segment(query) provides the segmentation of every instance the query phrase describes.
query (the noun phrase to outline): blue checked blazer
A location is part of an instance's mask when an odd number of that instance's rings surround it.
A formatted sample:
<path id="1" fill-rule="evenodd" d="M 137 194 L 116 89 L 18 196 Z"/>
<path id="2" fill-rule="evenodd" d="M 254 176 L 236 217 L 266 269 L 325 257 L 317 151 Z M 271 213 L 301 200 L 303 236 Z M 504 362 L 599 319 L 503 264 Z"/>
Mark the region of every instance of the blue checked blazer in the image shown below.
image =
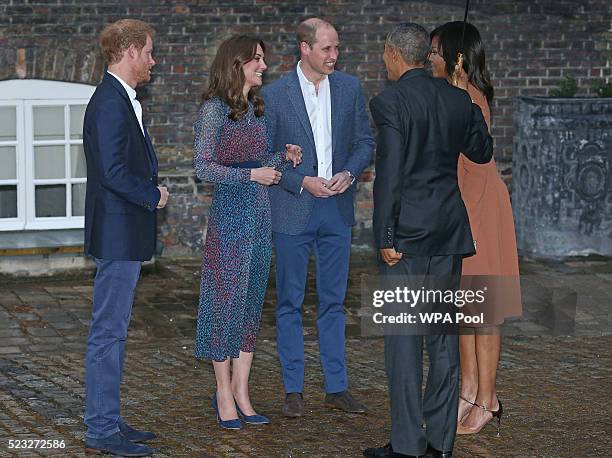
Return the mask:
<path id="1" fill-rule="evenodd" d="M 303 153 L 302 162 L 297 168 L 287 167 L 278 186 L 270 186 L 269 191 L 272 213 L 272 230 L 289 235 L 295 235 L 303 231 L 307 226 L 315 198 L 306 190 L 300 191 L 304 176 L 318 176 L 315 143 L 300 85 L 296 68 L 278 80 L 264 87 L 262 93 L 265 103 L 265 115 L 269 138 L 273 151 L 283 151 L 286 143 L 301 145 Z M 374 142 L 360 84 L 356 77 L 335 70 L 329 77 L 331 102 L 332 148 L 332 174 L 348 169 L 357 178 L 370 163 L 374 149 Z M 353 183 L 343 194 L 336 195 L 339 213 L 346 224 L 350 226 L 354 224 Z"/>

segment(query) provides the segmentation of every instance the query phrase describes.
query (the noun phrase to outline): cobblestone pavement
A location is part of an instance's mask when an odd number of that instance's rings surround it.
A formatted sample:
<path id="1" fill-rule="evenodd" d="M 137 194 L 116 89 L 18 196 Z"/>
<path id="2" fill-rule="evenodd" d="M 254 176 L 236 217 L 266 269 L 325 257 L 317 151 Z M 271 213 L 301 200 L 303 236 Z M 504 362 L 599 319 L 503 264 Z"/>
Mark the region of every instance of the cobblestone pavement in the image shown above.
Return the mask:
<path id="1" fill-rule="evenodd" d="M 282 387 L 274 339 L 273 280 L 269 289 L 252 373 L 251 394 L 257 410 L 270 416 L 272 424 L 233 432 L 219 430 L 209 403 L 215 387 L 212 365 L 193 359 L 193 342 L 199 282 L 199 261 L 161 259 L 155 268 L 144 272 L 139 285 L 127 347 L 125 377 L 122 391 L 124 416 L 135 426 L 156 431 L 160 437 L 151 443 L 157 450 L 156 456 L 230 456 L 243 457 L 360 456 L 364 447 L 386 444 L 389 434 L 388 402 L 382 357 L 383 347 L 381 338 L 367 339 L 360 337 L 359 319 L 360 275 L 377 270 L 368 255 L 353 256 L 347 307 L 347 354 L 352 391 L 371 408 L 368 415 L 349 415 L 325 409 L 316 340 L 314 286 L 312 282 L 305 301 L 307 372 L 305 396 L 307 414 L 299 420 L 281 417 Z M 612 429 L 610 396 L 612 392 L 612 339 L 611 330 L 612 260 L 579 260 L 553 264 L 523 261 L 522 270 L 533 284 L 563 284 L 578 292 L 575 330 L 581 337 L 505 335 L 499 379 L 499 395 L 505 406 L 501 438 L 490 424 L 479 435 L 457 438 L 455 456 L 610 456 Z M 89 321 L 92 280 L 91 271 L 75 277 L 12 281 L 3 278 L 0 288 L 0 456 L 83 456 L 84 346 Z M 65 448 L 10 450 L 9 440 L 62 440 Z M 532 288 L 527 286 L 525 303 L 538 303 Z M 591 322 L 594 332 L 584 332 Z"/>

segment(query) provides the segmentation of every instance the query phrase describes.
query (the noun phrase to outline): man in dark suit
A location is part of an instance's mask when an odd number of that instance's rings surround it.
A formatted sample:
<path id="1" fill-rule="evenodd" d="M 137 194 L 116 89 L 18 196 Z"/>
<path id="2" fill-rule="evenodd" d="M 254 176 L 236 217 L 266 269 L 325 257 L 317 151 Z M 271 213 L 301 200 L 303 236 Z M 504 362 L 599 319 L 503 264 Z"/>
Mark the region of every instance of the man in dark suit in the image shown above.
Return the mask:
<path id="1" fill-rule="evenodd" d="M 156 209 L 165 207 L 168 197 L 168 189 L 157 185 L 158 164 L 152 144 L 142 119 L 142 108 L 136 97 L 135 86 L 149 82 L 151 69 L 155 63 L 152 57 L 154 30 L 142 21 L 124 19 L 109 25 L 102 31 L 100 41 L 108 69 L 87 106 L 84 122 L 84 147 L 87 163 L 87 186 L 85 212 L 85 253 L 93 256 L 97 269 L 94 284 L 92 316 L 86 354 L 86 408 L 84 420 L 87 427 L 85 444 L 87 453 L 104 452 L 128 456 L 146 456 L 152 454 L 152 448 L 137 443 L 155 438 L 154 433 L 133 429 L 120 415 L 120 384 L 122 375 L 125 345 L 134 295 L 142 261 L 152 259 L 156 237 Z"/>
<path id="2" fill-rule="evenodd" d="M 294 70 L 262 90 L 266 106 L 265 115 L 274 151 L 284 150 L 287 143 L 300 144 L 303 152 L 302 162 L 298 167 L 284 171 L 279 185 L 270 188 L 273 238 L 276 255 L 276 282 L 278 299 L 276 313 L 277 342 L 286 395 L 283 411 L 284 416 L 297 417 L 303 415 L 304 349 L 301 308 L 304 298 L 309 258 L 313 250 L 316 257 L 318 305 L 317 327 L 321 362 L 324 375 L 327 406 L 350 412 L 364 412 L 366 407 L 349 393 L 344 351 L 345 347 L 345 318 L 343 304 L 347 285 L 351 238 L 351 227 L 354 223 L 353 195 L 354 181 L 370 163 L 374 147 L 363 95 L 359 82 L 354 76 L 334 70 L 339 50 L 338 34 L 332 25 L 320 19 L 311 18 L 298 25 L 297 38 L 301 59 Z"/>
<path id="3" fill-rule="evenodd" d="M 430 47 L 429 34 L 417 24 L 400 24 L 388 35 L 383 56 L 389 80 L 398 81 L 369 102 L 371 111 L 379 132 L 374 190 L 374 236 L 382 258 L 381 275 L 403 277 L 428 275 L 443 280 L 445 290 L 458 290 L 463 257 L 475 253 L 467 215 L 457 184 L 457 163 L 460 152 L 476 163 L 487 163 L 492 155 L 492 141 L 481 112 L 466 92 L 450 85 L 445 80 L 432 78 L 424 69 Z M 391 441 L 385 447 L 367 449 L 364 454 L 371 457 L 425 455 L 428 445 L 438 456 L 451 457 L 456 429 L 459 369 L 458 336 L 444 333 L 425 335 L 395 335 L 385 333 L 385 363 L 389 386 L 392 424 Z M 421 394 L 423 337 L 431 359 L 424 399 Z"/>

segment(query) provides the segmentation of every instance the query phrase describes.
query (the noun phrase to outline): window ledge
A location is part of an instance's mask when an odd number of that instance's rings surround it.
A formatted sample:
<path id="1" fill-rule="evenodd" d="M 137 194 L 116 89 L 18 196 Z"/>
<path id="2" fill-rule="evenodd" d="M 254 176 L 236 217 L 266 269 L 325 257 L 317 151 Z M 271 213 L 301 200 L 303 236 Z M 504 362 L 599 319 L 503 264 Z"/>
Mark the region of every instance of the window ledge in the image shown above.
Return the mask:
<path id="1" fill-rule="evenodd" d="M 67 253 L 78 254 L 83 253 L 83 229 L 63 229 L 61 230 L 19 231 L 0 232 L 0 256 L 31 255 L 35 255 L 61 253 Z"/>

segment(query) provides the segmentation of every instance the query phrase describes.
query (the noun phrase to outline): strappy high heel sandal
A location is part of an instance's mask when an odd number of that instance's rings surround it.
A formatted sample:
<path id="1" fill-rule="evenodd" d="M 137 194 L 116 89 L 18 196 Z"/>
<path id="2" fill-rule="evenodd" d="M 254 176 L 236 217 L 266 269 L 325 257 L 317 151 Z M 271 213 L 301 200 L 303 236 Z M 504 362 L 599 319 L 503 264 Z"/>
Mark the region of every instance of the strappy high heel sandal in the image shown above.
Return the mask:
<path id="1" fill-rule="evenodd" d="M 475 405 L 474 402 L 470 401 L 464 397 L 460 395 L 459 394 L 460 402 L 463 401 L 471 406 L 466 409 L 464 413 L 463 413 L 460 417 L 458 413 L 458 419 L 457 424 L 459 425 L 467 416 L 470 412 L 472 407 Z"/>
<path id="2" fill-rule="evenodd" d="M 474 402 L 473 405 L 487 412 L 491 413 L 492 417 L 488 420 L 483 423 L 477 428 L 470 428 L 466 427 L 462 424 L 459 425 L 457 429 L 457 434 L 460 435 L 475 434 L 481 431 L 487 423 L 488 424 L 491 420 L 496 419 L 497 421 L 497 437 L 501 436 L 500 435 L 501 423 L 501 418 L 503 414 L 503 407 L 501 401 L 497 398 L 498 405 L 498 409 L 494 411 L 495 410 L 488 409 L 486 406 L 478 404 Z"/>

